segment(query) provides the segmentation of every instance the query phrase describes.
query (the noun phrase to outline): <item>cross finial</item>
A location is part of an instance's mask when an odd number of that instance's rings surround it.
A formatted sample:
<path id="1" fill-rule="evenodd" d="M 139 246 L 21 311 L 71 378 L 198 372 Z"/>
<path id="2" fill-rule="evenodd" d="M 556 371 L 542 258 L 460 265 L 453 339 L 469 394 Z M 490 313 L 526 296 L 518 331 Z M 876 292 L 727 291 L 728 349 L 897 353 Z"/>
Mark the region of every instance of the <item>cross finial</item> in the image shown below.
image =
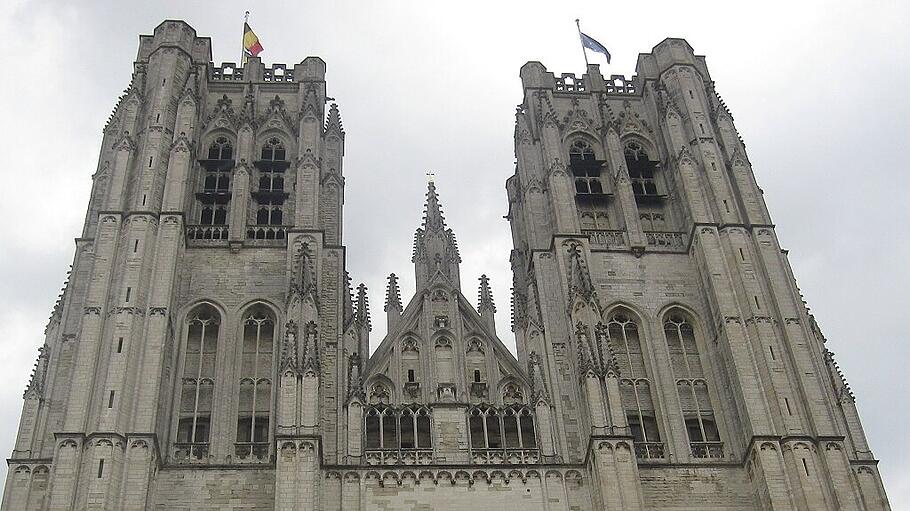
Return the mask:
<path id="1" fill-rule="evenodd" d="M 434 183 L 435 177 L 435 173 L 431 172 L 427 172 L 426 174 L 427 182 L 430 183 Z"/>

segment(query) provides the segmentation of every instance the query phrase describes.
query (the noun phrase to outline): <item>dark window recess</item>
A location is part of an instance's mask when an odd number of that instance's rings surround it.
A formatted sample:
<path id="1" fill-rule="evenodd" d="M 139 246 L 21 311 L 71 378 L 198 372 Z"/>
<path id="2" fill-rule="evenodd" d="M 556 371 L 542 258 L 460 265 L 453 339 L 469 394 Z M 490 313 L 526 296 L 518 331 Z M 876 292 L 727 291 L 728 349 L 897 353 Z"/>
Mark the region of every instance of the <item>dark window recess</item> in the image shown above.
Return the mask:
<path id="1" fill-rule="evenodd" d="M 209 146 L 208 157 L 209 160 L 229 160 L 233 159 L 233 147 L 231 142 L 225 137 L 219 137 Z"/>
<path id="2" fill-rule="evenodd" d="M 634 195 L 638 198 L 653 197 L 658 197 L 659 195 L 656 179 L 657 163 L 651 160 L 641 145 L 636 142 L 628 142 L 625 147 L 624 154 Z"/>
<path id="3" fill-rule="evenodd" d="M 647 442 L 660 442 L 660 436 L 656 421 L 653 416 L 645 415 L 639 415 L 637 411 L 633 411 L 628 414 L 628 422 L 631 433 L 636 443 Z"/>
<path id="4" fill-rule="evenodd" d="M 382 405 L 368 408 L 366 412 L 365 423 L 365 449 L 432 449 L 430 429 L 430 411 L 426 407 L 412 406 L 401 408 L 395 408 Z"/>
<path id="5" fill-rule="evenodd" d="M 100 459 L 99 461 L 97 474 L 97 478 L 101 478 L 103 477 L 104 467 L 104 459 Z"/>
<path id="6" fill-rule="evenodd" d="M 117 349 L 117 353 L 121 353 L 122 352 L 123 342 L 123 337 L 120 337 L 118 340 Z"/>
<path id="7" fill-rule="evenodd" d="M 473 380 L 476 384 L 481 382 L 481 374 L 480 370 L 476 369 L 473 372 Z"/>
<path id="8" fill-rule="evenodd" d="M 194 419 L 190 417 L 186 418 L 180 419 L 178 426 L 177 443 L 205 443 L 209 442 L 210 420 L 209 416 L 197 416 L 195 419 L 195 428 L 194 425 Z"/>
<path id="9" fill-rule="evenodd" d="M 109 395 L 108 408 L 113 408 L 115 393 L 115 391 L 111 390 Z"/>
<path id="10" fill-rule="evenodd" d="M 685 419 L 686 428 L 690 442 L 716 442 L 720 440 L 719 433 L 714 421 L 708 418 L 702 417 L 693 417 Z"/>
<path id="11" fill-rule="evenodd" d="M 601 181 L 601 169 L 603 165 L 603 161 L 597 160 L 594 152 L 590 145 L 585 140 L 577 140 L 572 143 L 569 152 L 569 164 L 570 170 L 573 176 L 577 196 L 584 195 L 601 195 L 604 193 Z"/>
<path id="12" fill-rule="evenodd" d="M 415 377 L 415 373 L 414 369 L 409 369 L 407 370 L 407 374 L 408 382 L 412 383 L 416 381 Z"/>
<path id="13" fill-rule="evenodd" d="M 238 419 L 237 432 L 237 442 L 250 443 L 248 442 L 259 443 L 264 443 L 269 441 L 269 416 L 257 415 L 254 422 L 254 417 L 242 417 Z"/>

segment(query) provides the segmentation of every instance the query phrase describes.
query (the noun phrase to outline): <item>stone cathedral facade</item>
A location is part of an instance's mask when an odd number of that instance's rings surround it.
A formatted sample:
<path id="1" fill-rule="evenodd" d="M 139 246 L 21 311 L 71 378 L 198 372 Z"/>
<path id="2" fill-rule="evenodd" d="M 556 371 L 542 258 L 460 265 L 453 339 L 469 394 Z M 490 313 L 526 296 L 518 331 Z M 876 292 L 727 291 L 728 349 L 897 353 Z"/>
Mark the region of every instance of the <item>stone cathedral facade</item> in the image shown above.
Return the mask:
<path id="1" fill-rule="evenodd" d="M 515 173 L 505 181 L 514 247 L 512 322 L 517 358 L 500 341 L 489 281 L 481 277 L 476 308 L 461 286 L 459 249 L 431 182 L 413 254 L 417 291 L 404 301 L 395 276 L 390 276 L 384 306 L 389 331 L 370 355 L 370 313 L 365 286 L 351 287 L 343 246 L 344 133 L 338 109 L 327 96 L 324 61 L 312 56 L 291 67 L 251 59 L 244 66 L 211 64 L 211 42 L 181 21 L 166 21 L 141 39 L 132 79 L 104 130 L 102 150 L 71 272 L 51 317 L 24 403 L 3 500 L 3 510 L 672 510 L 882 510 L 890 507 L 850 391 L 802 299 L 730 114 L 714 89 L 704 60 L 681 39 L 667 39 L 639 58 L 635 78 L 604 77 L 593 64 L 582 77 L 556 75 L 535 61 L 520 68 L 523 97 L 515 115 Z"/>

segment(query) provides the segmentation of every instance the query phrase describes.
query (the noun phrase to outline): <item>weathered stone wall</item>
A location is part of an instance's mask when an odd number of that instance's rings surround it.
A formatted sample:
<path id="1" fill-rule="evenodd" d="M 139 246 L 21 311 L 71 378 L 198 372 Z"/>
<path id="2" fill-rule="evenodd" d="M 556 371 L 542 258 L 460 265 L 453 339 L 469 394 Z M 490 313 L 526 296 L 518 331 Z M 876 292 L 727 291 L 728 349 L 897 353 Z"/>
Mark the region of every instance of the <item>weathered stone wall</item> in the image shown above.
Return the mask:
<path id="1" fill-rule="evenodd" d="M 226 469 L 207 467 L 201 469 L 189 468 L 172 468 L 159 471 L 155 480 L 153 494 L 151 500 L 152 508 L 156 511 L 270 511 L 274 509 L 275 473 L 273 469 L 252 468 L 248 469 Z"/>

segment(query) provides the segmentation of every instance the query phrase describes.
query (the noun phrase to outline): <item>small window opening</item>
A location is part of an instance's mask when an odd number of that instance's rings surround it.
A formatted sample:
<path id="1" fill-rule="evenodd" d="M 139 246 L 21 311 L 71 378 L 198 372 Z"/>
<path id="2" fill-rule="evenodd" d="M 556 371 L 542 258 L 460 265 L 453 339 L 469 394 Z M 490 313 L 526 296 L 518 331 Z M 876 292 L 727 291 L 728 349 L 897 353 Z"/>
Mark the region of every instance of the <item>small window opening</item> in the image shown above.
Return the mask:
<path id="1" fill-rule="evenodd" d="M 123 337 L 120 337 L 118 340 L 117 349 L 116 353 L 120 353 L 122 352 L 123 342 Z"/>
<path id="2" fill-rule="evenodd" d="M 769 352 L 772 360 L 776 360 L 775 354 L 772 346 L 769 345 Z"/>
<path id="3" fill-rule="evenodd" d="M 156 123 L 160 121 L 160 113 L 159 113 L 157 114 L 156 115 Z"/>
<path id="4" fill-rule="evenodd" d="M 694 99 L 694 95 L 692 90 L 689 90 L 688 92 L 691 99 Z"/>
<path id="5" fill-rule="evenodd" d="M 474 382 L 476 383 L 480 383 L 481 381 L 481 373 L 479 369 L 475 369 L 473 373 Z"/>
<path id="6" fill-rule="evenodd" d="M 727 213 L 730 213 L 730 209 L 727 200 L 723 200 L 723 202 L 725 209 Z"/>
<path id="7" fill-rule="evenodd" d="M 415 373 L 414 369 L 408 369 L 407 372 L 408 383 L 412 383 L 416 381 L 415 377 Z"/>
<path id="8" fill-rule="evenodd" d="M 97 478 L 101 478 L 103 477 L 104 463 L 104 459 L 100 459 L 99 462 L 98 467 Z"/>
<path id="9" fill-rule="evenodd" d="M 153 156 L 150 156 L 149 159 L 148 167 L 151 168 L 153 164 Z"/>
<path id="10" fill-rule="evenodd" d="M 131 287 L 128 287 L 126 291 L 125 302 L 129 302 L 130 301 L 131 291 Z"/>
<path id="11" fill-rule="evenodd" d="M 162 81 L 162 85 L 163 87 L 166 83 L 166 79 L 165 77 Z"/>
<path id="12" fill-rule="evenodd" d="M 144 194 L 142 200 L 142 205 L 144 206 L 146 205 L 147 195 Z"/>
<path id="13" fill-rule="evenodd" d="M 705 133 L 705 130 L 703 124 L 699 123 L 699 127 L 702 135 L 706 134 Z"/>
<path id="14" fill-rule="evenodd" d="M 753 297 L 754 299 L 755 304 L 758 309 L 761 309 L 759 302 L 758 297 L 754 295 Z"/>
<path id="15" fill-rule="evenodd" d="M 804 467 L 804 470 L 806 474 L 806 476 L 809 476 L 809 472 L 807 463 L 805 458 L 802 458 L 802 463 Z"/>
<path id="16" fill-rule="evenodd" d="M 793 415 L 788 398 L 785 397 L 784 400 L 788 415 L 792 416 Z"/>
<path id="17" fill-rule="evenodd" d="M 115 395 L 115 391 L 111 390 L 109 394 L 108 409 L 113 408 L 114 399 Z"/>
<path id="18" fill-rule="evenodd" d="M 739 248 L 739 252 L 742 261 L 745 261 L 744 252 L 742 248 Z"/>
<path id="19" fill-rule="evenodd" d="M 139 242 L 138 238 L 137 240 L 134 240 L 134 245 L 133 252 L 136 253 L 138 249 Z"/>

